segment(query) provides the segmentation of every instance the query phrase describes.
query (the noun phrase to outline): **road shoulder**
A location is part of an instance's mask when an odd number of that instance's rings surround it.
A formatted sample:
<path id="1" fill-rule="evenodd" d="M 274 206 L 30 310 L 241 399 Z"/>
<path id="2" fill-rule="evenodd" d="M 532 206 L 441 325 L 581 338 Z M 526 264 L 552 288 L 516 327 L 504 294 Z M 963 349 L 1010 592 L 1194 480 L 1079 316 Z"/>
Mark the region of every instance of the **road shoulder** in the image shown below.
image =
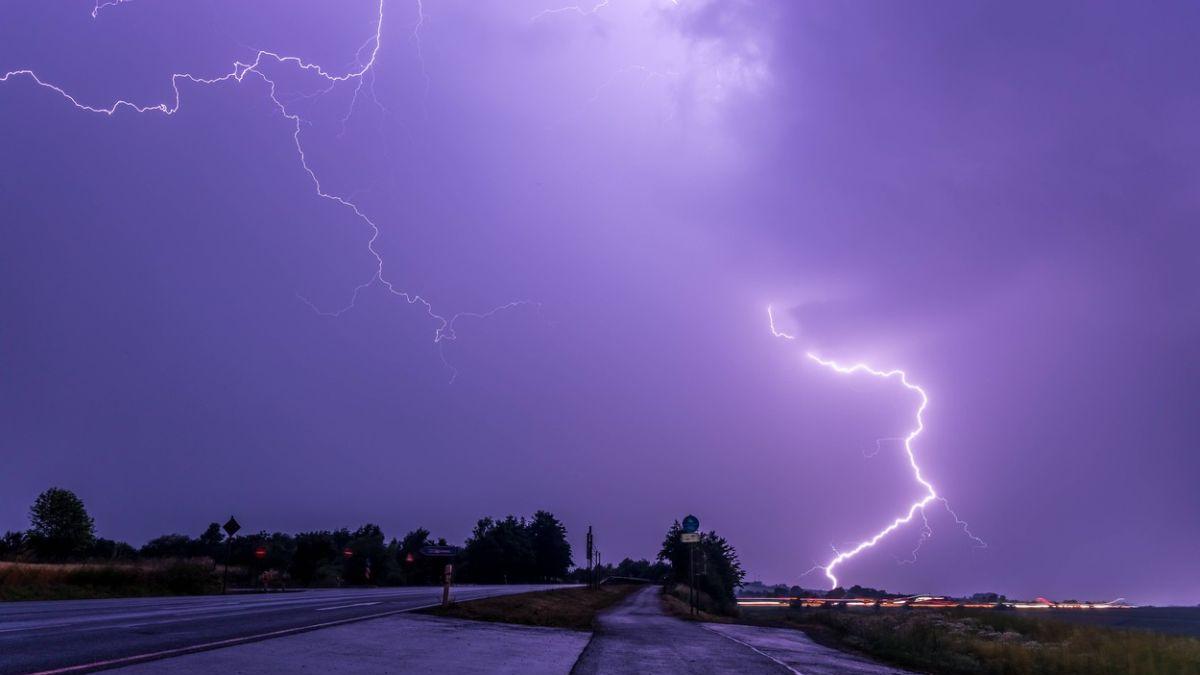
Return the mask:
<path id="1" fill-rule="evenodd" d="M 909 671 L 901 670 L 874 662 L 862 657 L 819 645 L 801 631 L 795 629 L 762 627 L 723 623 L 704 623 L 703 628 L 754 650 L 796 672 L 808 675 L 914 675 Z"/>
<path id="2" fill-rule="evenodd" d="M 115 672 L 144 674 L 168 671 L 185 675 L 193 673 L 358 673 L 367 672 L 390 673 L 445 672 L 483 675 L 487 673 L 548 675 L 568 672 L 588 642 L 589 634 L 575 631 L 402 614 L 312 632 L 199 653 L 128 667 Z"/>

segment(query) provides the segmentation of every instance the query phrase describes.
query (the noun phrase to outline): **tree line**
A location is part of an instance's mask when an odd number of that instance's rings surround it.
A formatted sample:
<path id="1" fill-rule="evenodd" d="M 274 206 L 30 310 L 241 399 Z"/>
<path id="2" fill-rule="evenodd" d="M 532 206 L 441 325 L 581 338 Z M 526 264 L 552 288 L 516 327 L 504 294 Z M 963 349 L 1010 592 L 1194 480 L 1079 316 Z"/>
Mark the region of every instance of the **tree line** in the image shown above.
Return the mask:
<path id="1" fill-rule="evenodd" d="M 154 538 L 137 549 L 127 543 L 96 537 L 95 523 L 81 500 L 71 491 L 54 487 L 39 495 L 30 509 L 30 529 L 6 532 L 0 540 L 0 559 L 40 562 L 125 561 L 168 559 L 209 559 L 212 565 L 227 564 L 244 577 L 269 573 L 275 581 L 304 586 L 333 586 L 345 584 L 410 585 L 440 583 L 445 562 L 455 563 L 455 578 L 476 583 L 521 583 L 566 581 L 574 562 L 565 526 L 549 511 L 538 511 L 530 518 L 508 516 L 502 519 L 486 517 L 479 520 L 467 541 L 453 558 L 427 558 L 420 553 L 424 546 L 444 545 L 448 543 L 421 526 L 390 540 L 378 525 L 369 523 L 355 529 L 320 530 L 294 534 L 266 531 L 227 538 L 220 524 L 212 522 L 197 536 L 169 534 Z"/>
<path id="2" fill-rule="evenodd" d="M 724 612 L 736 608 L 735 590 L 746 577 L 734 547 L 714 532 L 701 533 L 697 545 L 683 544 L 678 520 L 669 527 L 655 561 L 627 559 L 590 570 L 576 566 L 565 526 L 550 511 L 538 511 L 531 517 L 481 518 L 455 556 L 448 558 L 422 556 L 421 549 L 432 545 L 444 546 L 448 543 L 421 526 L 390 540 L 378 525 L 367 523 L 355 529 L 319 530 L 293 534 L 266 531 L 227 538 L 220 524 L 212 522 L 198 535 L 168 534 L 151 539 L 139 548 L 96 536 L 96 528 L 82 501 L 71 491 L 54 487 L 39 495 L 30 509 L 30 529 L 7 532 L 0 540 L 0 559 L 39 562 L 178 560 L 206 561 L 212 570 L 222 563 L 231 568 L 235 581 L 244 582 L 266 576 L 276 583 L 298 586 L 336 586 L 346 584 L 393 585 L 440 584 L 444 563 L 453 562 L 457 580 L 479 583 L 542 583 L 568 581 L 580 583 L 612 577 L 638 578 L 657 583 L 690 583 L 693 562 L 697 587 L 713 599 Z"/>

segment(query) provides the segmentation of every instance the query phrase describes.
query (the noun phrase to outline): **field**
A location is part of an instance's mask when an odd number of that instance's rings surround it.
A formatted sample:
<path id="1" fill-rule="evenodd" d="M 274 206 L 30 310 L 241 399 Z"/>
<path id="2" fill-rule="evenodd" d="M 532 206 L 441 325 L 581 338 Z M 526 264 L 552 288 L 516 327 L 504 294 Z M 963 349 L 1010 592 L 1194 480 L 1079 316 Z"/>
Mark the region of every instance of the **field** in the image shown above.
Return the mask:
<path id="1" fill-rule="evenodd" d="M 99 563 L 53 564 L 0 562 L 0 600 L 12 601 L 21 600 L 77 599 L 164 595 L 190 595 L 217 592 L 220 587 L 220 580 L 210 560 L 190 560 L 168 559 L 133 563 Z"/>
<path id="2" fill-rule="evenodd" d="M 1113 628 L 1147 630 L 1162 633 L 1200 637 L 1200 607 L 1138 607 L 1129 609 L 1096 611 L 1050 610 L 1044 615 L 1052 619 L 1085 625 L 1102 626 Z"/>
<path id="3" fill-rule="evenodd" d="M 447 608 L 432 608 L 421 612 L 435 615 L 482 621 L 489 621 L 582 630 L 590 630 L 596 614 L 618 602 L 640 587 L 627 585 L 603 586 L 597 589 L 581 588 L 569 588 L 495 597 L 453 604 Z"/>
<path id="4" fill-rule="evenodd" d="M 1138 630 L 1125 630 L 1058 620 L 1057 616 L 1014 611 L 955 609 L 946 610 L 902 609 L 743 608 L 741 623 L 799 628 L 823 644 L 860 653 L 902 667 L 925 672 L 954 675 L 1033 675 L 1037 674 L 1086 675 L 1167 675 L 1200 673 L 1200 639 Z"/>

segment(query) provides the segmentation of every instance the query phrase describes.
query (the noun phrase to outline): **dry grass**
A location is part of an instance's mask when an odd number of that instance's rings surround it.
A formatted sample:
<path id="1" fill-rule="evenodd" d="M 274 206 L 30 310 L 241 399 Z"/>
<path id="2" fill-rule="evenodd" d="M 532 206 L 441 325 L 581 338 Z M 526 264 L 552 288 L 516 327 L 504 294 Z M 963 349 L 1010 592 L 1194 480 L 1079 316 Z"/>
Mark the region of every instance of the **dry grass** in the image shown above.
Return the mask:
<path id="1" fill-rule="evenodd" d="M 86 599 L 93 598 L 211 593 L 219 589 L 219 578 L 214 574 L 212 563 L 208 559 L 188 560 L 170 559 L 132 563 L 94 563 L 52 564 L 0 562 L 0 600 Z"/>
<path id="2" fill-rule="evenodd" d="M 818 642 L 862 653 L 897 665 L 927 672 L 960 675 L 1167 675 L 1200 673 L 1200 639 L 1073 624 L 993 610 L 896 610 L 866 611 L 794 608 L 783 610 L 743 610 L 743 622 L 764 625 L 778 625 L 802 629 Z"/>
<path id="3" fill-rule="evenodd" d="M 568 588 L 495 597 L 452 604 L 446 608 L 433 608 L 421 611 L 433 615 L 480 621 L 487 621 L 591 631 L 596 614 L 625 598 L 642 586 L 602 586 L 598 589 L 580 588 Z"/>
<path id="4" fill-rule="evenodd" d="M 688 599 L 688 586 L 684 584 L 674 584 L 662 596 L 662 605 L 665 612 L 670 615 L 687 620 L 692 620 L 705 622 L 730 623 L 735 620 L 728 615 L 719 613 L 717 604 L 705 593 L 701 590 L 699 601 L 699 613 L 695 615 L 691 614 Z"/>

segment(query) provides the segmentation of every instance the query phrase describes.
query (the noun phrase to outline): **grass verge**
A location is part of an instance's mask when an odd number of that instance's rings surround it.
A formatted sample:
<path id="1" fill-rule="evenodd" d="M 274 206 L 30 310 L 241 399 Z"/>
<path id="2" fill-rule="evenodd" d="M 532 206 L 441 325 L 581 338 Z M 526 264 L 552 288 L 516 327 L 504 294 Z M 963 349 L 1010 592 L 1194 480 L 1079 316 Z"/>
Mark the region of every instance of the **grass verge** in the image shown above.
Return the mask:
<path id="1" fill-rule="evenodd" d="M 699 594 L 699 614 L 691 614 L 688 599 L 688 587 L 684 584 L 673 584 L 663 593 L 661 600 L 663 609 L 667 614 L 681 619 L 705 622 L 728 623 L 734 622 L 734 618 L 729 615 L 720 613 L 717 604 L 702 590 Z"/>
<path id="2" fill-rule="evenodd" d="M 149 562 L 120 563 L 41 564 L 0 562 L 0 600 L 7 601 L 61 599 L 80 599 L 167 595 L 191 595 L 217 592 L 220 587 L 220 579 L 214 574 L 211 561 L 206 560 L 165 560 Z"/>
<path id="3" fill-rule="evenodd" d="M 743 609 L 740 623 L 798 628 L 822 644 L 856 652 L 896 665 L 932 673 L 956 675 L 1120 675 L 1170 675 L 1200 672 L 1200 639 L 1065 623 L 1051 619 L 1018 615 L 1014 612 L 963 609 L 945 610 L 840 610 L 815 608 L 747 609 Z"/>
<path id="4" fill-rule="evenodd" d="M 440 607 L 421 610 L 421 613 L 463 619 L 582 630 L 591 630 L 597 614 L 627 597 L 642 586 L 602 586 L 598 589 L 580 588 L 567 588 L 494 597 L 452 604 L 445 608 Z"/>

